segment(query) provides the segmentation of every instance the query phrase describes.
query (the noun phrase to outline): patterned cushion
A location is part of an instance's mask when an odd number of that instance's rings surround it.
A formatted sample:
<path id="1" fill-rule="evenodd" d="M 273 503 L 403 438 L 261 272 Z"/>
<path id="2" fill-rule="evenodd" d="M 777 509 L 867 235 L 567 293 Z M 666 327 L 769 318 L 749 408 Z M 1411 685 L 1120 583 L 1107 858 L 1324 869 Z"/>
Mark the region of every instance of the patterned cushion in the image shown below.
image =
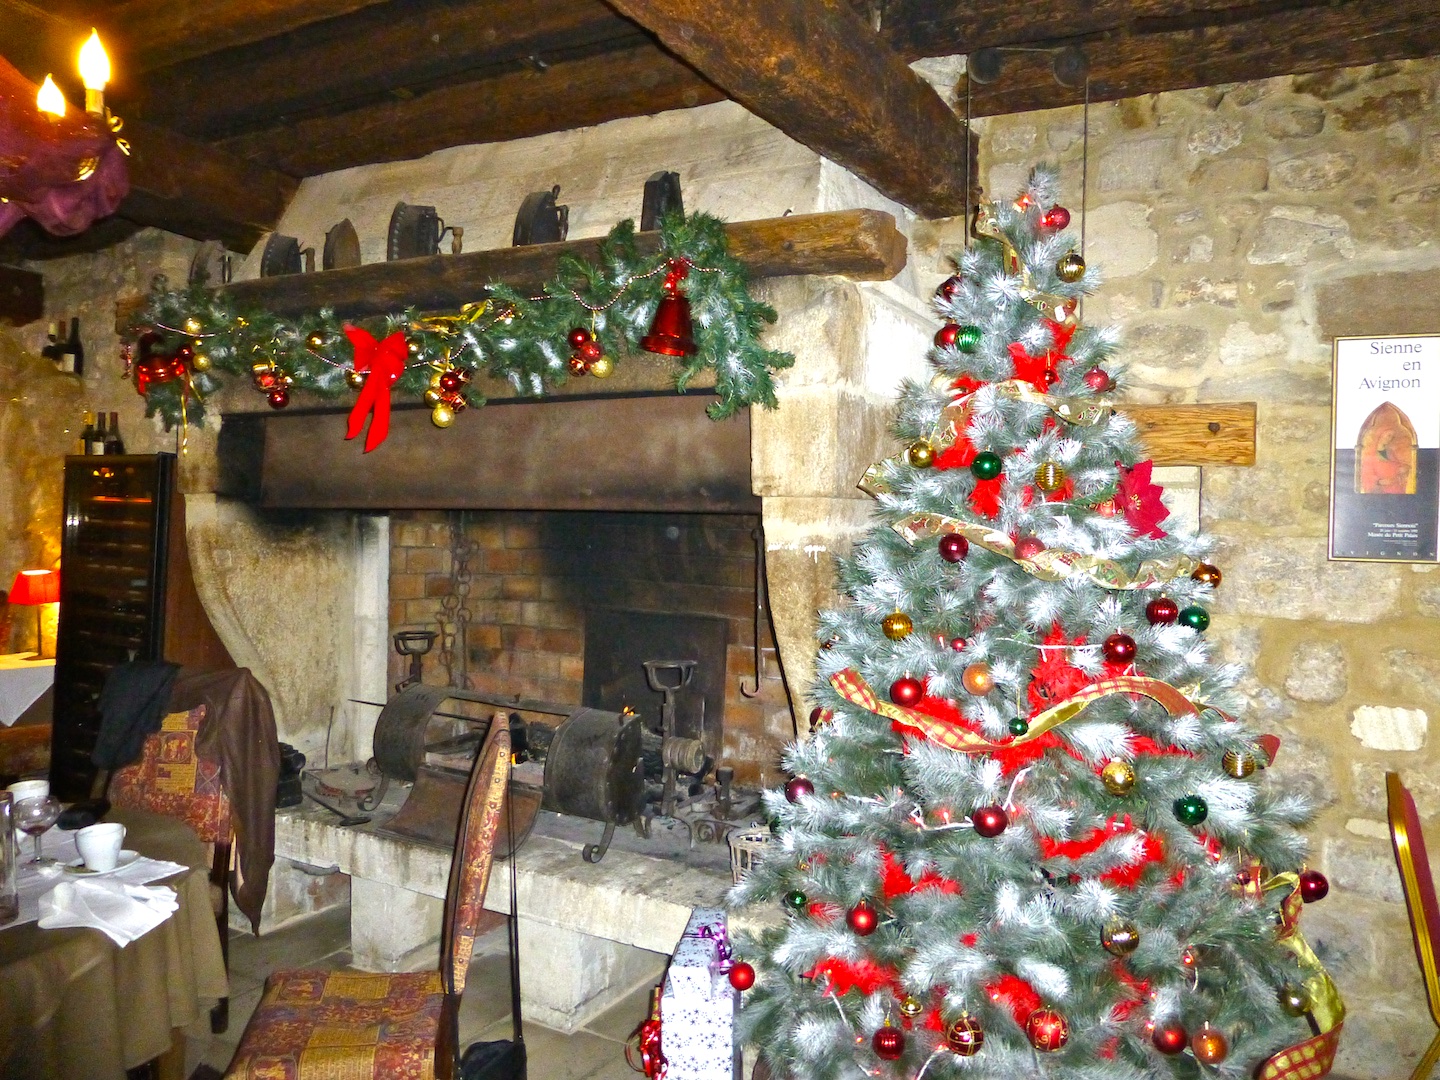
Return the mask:
<path id="1" fill-rule="evenodd" d="M 200 757 L 196 750 L 197 735 L 205 716 L 205 707 L 201 705 L 188 712 L 171 713 L 163 719 L 160 730 L 146 738 L 141 761 L 116 771 L 110 784 L 109 797 L 114 805 L 152 812 L 183 820 L 193 828 L 204 843 L 229 843 L 231 828 L 230 807 L 223 783 L 220 764 Z"/>
<path id="2" fill-rule="evenodd" d="M 274 972 L 267 981 L 265 992 L 243 1035 L 225 1076 L 229 1080 L 427 1080 L 433 1077 L 436 1041 L 444 997 L 438 972 L 379 974 L 307 970 Z"/>

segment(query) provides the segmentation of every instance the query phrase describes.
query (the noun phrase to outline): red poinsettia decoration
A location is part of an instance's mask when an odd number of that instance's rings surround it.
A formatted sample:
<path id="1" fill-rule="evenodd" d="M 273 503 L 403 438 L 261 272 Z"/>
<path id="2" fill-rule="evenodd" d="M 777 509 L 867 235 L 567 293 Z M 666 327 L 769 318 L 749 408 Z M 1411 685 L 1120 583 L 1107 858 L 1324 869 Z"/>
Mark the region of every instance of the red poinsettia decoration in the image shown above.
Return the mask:
<path id="1" fill-rule="evenodd" d="M 1058 365 L 1062 359 L 1067 359 L 1064 354 L 1074 333 L 1074 328 L 1048 319 L 1044 321 L 1052 333 L 1052 343 L 1049 349 L 1039 354 L 1030 354 L 1020 342 L 1013 342 L 1008 347 L 1014 366 L 1014 378 L 1028 382 L 1038 391 L 1044 393 L 1059 380 Z"/>
<path id="2" fill-rule="evenodd" d="M 1031 669 L 1032 679 L 1026 691 L 1033 716 L 1074 695 L 1092 682 L 1092 676 L 1070 663 L 1068 645 L 1083 645 L 1086 639 L 1081 635 L 1069 640 L 1058 623 L 1054 623 L 1042 643 L 1049 648 L 1040 649 L 1040 659 Z"/>
<path id="3" fill-rule="evenodd" d="M 1158 526 L 1170 514 L 1161 501 L 1163 489 L 1152 481 L 1153 461 L 1147 460 L 1128 468 L 1118 463 L 1119 473 L 1115 503 L 1134 532 L 1143 538 L 1160 539 L 1168 534 Z"/>

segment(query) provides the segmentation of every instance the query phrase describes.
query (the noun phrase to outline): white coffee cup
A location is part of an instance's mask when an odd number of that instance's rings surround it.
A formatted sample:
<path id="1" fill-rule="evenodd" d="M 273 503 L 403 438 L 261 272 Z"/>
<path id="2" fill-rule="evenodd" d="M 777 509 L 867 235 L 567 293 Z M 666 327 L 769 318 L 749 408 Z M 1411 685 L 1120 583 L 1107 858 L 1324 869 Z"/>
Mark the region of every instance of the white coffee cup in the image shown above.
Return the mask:
<path id="1" fill-rule="evenodd" d="M 76 834 L 76 845 L 87 869 L 98 872 L 115 869 L 126 833 L 125 825 L 114 822 L 103 822 L 79 830 Z"/>
<path id="2" fill-rule="evenodd" d="M 13 801 L 17 803 L 31 799 L 43 798 L 49 794 L 50 786 L 48 780 L 26 780 L 12 784 L 7 789 L 12 795 Z"/>

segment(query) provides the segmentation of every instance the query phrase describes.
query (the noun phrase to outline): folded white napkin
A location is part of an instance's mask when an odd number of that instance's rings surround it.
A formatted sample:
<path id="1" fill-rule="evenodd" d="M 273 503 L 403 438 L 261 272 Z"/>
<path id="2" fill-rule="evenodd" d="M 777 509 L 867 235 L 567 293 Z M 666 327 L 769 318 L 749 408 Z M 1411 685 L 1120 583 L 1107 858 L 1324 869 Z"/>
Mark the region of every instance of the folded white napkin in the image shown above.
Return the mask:
<path id="1" fill-rule="evenodd" d="M 62 882 L 39 899 L 40 928 L 85 927 L 101 930 L 121 947 L 142 936 L 169 918 L 179 908 L 175 892 L 168 887 L 131 885 L 117 880 L 83 880 Z"/>

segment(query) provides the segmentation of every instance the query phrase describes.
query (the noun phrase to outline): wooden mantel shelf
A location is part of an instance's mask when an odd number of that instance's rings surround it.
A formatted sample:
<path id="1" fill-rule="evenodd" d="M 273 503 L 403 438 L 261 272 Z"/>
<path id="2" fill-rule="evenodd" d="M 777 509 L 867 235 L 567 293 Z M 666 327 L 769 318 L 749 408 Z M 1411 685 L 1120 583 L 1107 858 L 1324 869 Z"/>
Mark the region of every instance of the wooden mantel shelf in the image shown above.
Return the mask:
<path id="1" fill-rule="evenodd" d="M 238 304 L 263 309 L 278 315 L 293 315 L 330 306 L 342 317 L 363 317 L 414 307 L 423 310 L 453 309 L 482 298 L 488 283 L 502 281 L 522 291 L 538 289 L 553 276 L 562 254 L 595 259 L 603 238 L 599 237 L 562 242 L 419 258 L 334 270 L 234 282 L 221 288 Z M 888 280 L 901 270 L 907 261 L 907 242 L 891 214 L 879 210 L 859 209 L 730 223 L 725 227 L 731 253 L 757 278 L 799 275 L 841 275 L 856 280 Z M 117 330 L 124 334 L 142 299 L 128 296 L 117 302 Z M 642 255 L 659 251 L 658 232 L 636 233 L 636 244 Z"/>

